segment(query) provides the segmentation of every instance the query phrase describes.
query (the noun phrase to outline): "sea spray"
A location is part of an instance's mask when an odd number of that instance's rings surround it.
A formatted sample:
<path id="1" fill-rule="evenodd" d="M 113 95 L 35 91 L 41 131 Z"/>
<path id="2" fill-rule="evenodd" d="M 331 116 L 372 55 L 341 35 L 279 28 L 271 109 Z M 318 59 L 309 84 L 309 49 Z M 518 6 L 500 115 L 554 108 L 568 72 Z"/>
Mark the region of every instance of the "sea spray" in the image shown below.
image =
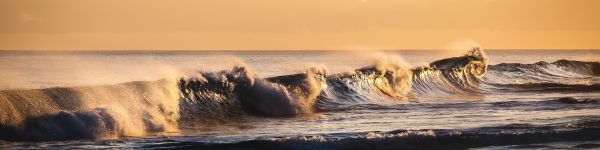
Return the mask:
<path id="1" fill-rule="evenodd" d="M 312 113 L 313 104 L 320 92 L 322 76 L 321 72 L 316 69 L 311 69 L 304 73 L 294 75 L 275 77 L 264 79 L 255 77 L 252 71 L 245 65 L 242 64 L 234 66 L 231 70 L 227 70 L 216 72 L 200 72 L 192 78 L 182 78 L 180 81 L 180 87 L 183 92 L 182 95 L 183 101 L 191 103 L 187 106 L 195 105 L 214 106 L 214 104 L 222 104 L 218 107 L 206 107 L 225 114 L 217 114 L 220 116 L 234 112 L 237 110 L 226 110 L 233 108 L 240 107 L 250 114 L 255 114 L 267 116 L 289 116 Z M 224 105 L 232 107 L 219 107 Z M 199 111 L 189 110 L 193 113 Z"/>
<path id="2" fill-rule="evenodd" d="M 412 72 L 409 66 L 400 56 L 396 55 L 391 55 L 383 56 L 385 55 L 380 55 L 377 60 L 375 68 L 378 71 L 374 74 L 380 76 L 375 79 L 375 85 L 384 92 L 389 95 L 393 97 L 399 98 L 406 97 L 406 94 L 410 91 L 412 76 Z"/>
<path id="3" fill-rule="evenodd" d="M 381 53 L 375 53 L 368 57 L 372 58 L 373 65 L 368 66 L 349 72 L 327 76 L 326 81 L 326 87 L 319 97 L 316 105 L 319 111 L 330 111 L 363 104 L 389 104 L 406 102 L 408 98 L 408 94 L 411 90 L 411 83 L 412 73 L 410 68 L 403 60 L 400 56 Z"/>
<path id="4" fill-rule="evenodd" d="M 478 92 L 481 77 L 483 76 L 487 69 L 488 58 L 480 47 L 474 47 L 462 56 L 443 59 L 435 61 L 426 66 L 418 67 L 413 69 L 413 91 L 421 95 L 448 95 L 461 94 L 466 95 L 473 94 Z"/>
<path id="5" fill-rule="evenodd" d="M 413 68 L 404 66 L 401 59 L 380 57 L 374 61 L 372 65 L 341 74 L 329 74 L 322 68 L 313 68 L 301 73 L 260 79 L 246 64 L 239 64 L 229 69 L 218 71 L 197 71 L 184 76 L 177 76 L 178 80 L 140 81 L 120 84 L 79 87 L 65 87 L 24 90 L 7 90 L 0 92 L 0 139 L 35 141 L 81 139 L 115 138 L 172 132 L 176 132 L 178 127 L 183 128 L 190 124 L 197 127 L 214 120 L 249 120 L 266 117 L 297 116 L 314 113 L 327 113 L 331 111 L 355 109 L 405 109 L 404 105 L 412 102 L 409 94 L 421 94 L 420 100 L 433 96 L 445 96 L 435 101 L 451 100 L 449 96 L 477 95 L 483 92 L 496 93 L 508 90 L 517 90 L 523 92 L 554 92 L 558 90 L 565 92 L 598 91 L 593 71 L 599 63 L 562 60 L 554 62 L 541 62 L 533 64 L 509 64 L 487 65 L 488 60 L 481 48 L 475 48 L 463 55 L 434 61 L 427 66 Z M 529 82 L 503 85 L 491 84 L 499 78 L 519 79 L 526 77 L 544 80 L 533 80 Z M 590 80 L 586 85 L 567 83 L 542 83 L 566 78 L 581 79 Z M 415 107 L 430 107 L 416 104 Z M 243 126 L 253 126 L 237 122 Z M 497 78 L 490 77 L 503 75 Z"/>
<path id="6" fill-rule="evenodd" d="M 142 136 L 154 132 L 174 132 L 178 130 L 177 123 L 179 112 L 179 93 L 176 80 L 163 79 L 155 82 L 142 81 L 111 85 L 64 88 L 55 88 L 24 90 L 8 90 L 0 92 L 0 109 L 4 111 L 0 116 L 0 138 L 11 140 L 32 140 L 36 141 L 43 140 L 85 139 L 108 138 L 113 138 L 125 136 Z"/>

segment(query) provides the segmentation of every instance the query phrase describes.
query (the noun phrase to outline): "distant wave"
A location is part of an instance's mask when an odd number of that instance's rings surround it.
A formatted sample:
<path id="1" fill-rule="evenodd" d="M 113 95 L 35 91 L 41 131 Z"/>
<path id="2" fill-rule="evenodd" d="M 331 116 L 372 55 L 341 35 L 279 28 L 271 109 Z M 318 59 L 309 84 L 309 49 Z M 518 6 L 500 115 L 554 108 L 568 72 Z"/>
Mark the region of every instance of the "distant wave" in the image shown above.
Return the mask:
<path id="1" fill-rule="evenodd" d="M 503 63 L 489 66 L 489 73 L 485 78 L 485 83 L 500 89 L 524 92 L 567 92 L 569 91 L 574 92 L 599 91 L 600 89 L 599 75 L 600 69 L 600 62 L 587 62 L 564 60 L 559 60 L 551 63 L 542 61 L 533 64 Z"/>
<path id="2" fill-rule="evenodd" d="M 565 76 L 574 75 L 573 73 L 579 74 L 592 75 L 596 76 L 600 75 L 600 63 L 596 62 L 588 62 L 565 60 L 560 60 L 553 62 L 549 63 L 549 62 L 542 61 L 532 64 L 508 63 L 503 63 L 491 66 L 490 67 L 491 69 L 500 71 L 511 72 L 536 73 L 549 75 L 556 76 Z"/>
<path id="3" fill-rule="evenodd" d="M 381 60 L 373 65 L 357 69 L 351 72 L 336 74 L 327 74 L 326 69 L 312 68 L 303 73 L 259 79 L 246 65 L 240 64 L 229 70 L 214 72 L 201 71 L 172 80 L 142 81 L 119 84 L 82 87 L 67 87 L 40 89 L 10 90 L 0 91 L 0 139 L 9 140 L 37 141 L 81 139 L 114 138 L 177 131 L 182 124 L 199 121 L 235 119 L 250 115 L 270 117 L 286 117 L 311 114 L 315 112 L 348 109 L 359 109 L 409 102 L 408 100 L 422 97 L 452 95 L 472 95 L 490 93 L 502 93 L 507 91 L 524 92 L 573 92 L 600 91 L 600 87 L 596 80 L 600 74 L 600 63 L 563 60 L 550 63 L 540 62 L 533 64 L 504 63 L 495 65 L 488 65 L 488 58 L 481 48 L 474 48 L 462 56 L 449 58 L 432 62 L 427 66 L 411 67 L 392 61 Z M 584 101 L 564 99 L 557 101 L 565 103 L 587 103 Z"/>
<path id="4" fill-rule="evenodd" d="M 561 60 L 549 63 L 542 61 L 532 64 L 508 63 L 503 63 L 495 65 L 489 66 L 490 70 L 494 70 L 496 74 L 504 75 L 509 74 L 514 75 L 508 77 L 516 77 L 520 76 L 525 77 L 541 79 L 546 78 L 554 79 L 557 77 L 579 77 L 600 76 L 600 62 L 585 62 L 579 61 Z"/>

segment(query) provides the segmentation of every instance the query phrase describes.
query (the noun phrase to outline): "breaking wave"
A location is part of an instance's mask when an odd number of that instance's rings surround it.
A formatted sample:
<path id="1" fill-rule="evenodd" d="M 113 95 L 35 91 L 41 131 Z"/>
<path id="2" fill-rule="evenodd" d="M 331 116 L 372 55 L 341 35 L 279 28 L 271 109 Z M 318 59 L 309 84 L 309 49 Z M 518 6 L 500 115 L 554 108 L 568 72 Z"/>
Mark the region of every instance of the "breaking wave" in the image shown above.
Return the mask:
<path id="1" fill-rule="evenodd" d="M 176 79 L 167 79 L 155 81 L 142 81 L 119 84 L 82 87 L 63 87 L 39 89 L 5 90 L 0 93 L 0 139 L 9 140 L 36 141 L 82 139 L 114 138 L 176 132 L 182 124 L 193 123 L 198 121 L 234 119 L 250 115 L 269 117 L 286 117 L 311 114 L 316 112 L 349 109 L 358 105 L 376 105 L 381 106 L 400 103 L 406 103 L 421 97 L 450 95 L 474 95 L 484 93 L 501 93 L 507 91 L 532 92 L 567 92 L 600 91 L 598 80 L 600 73 L 600 63 L 563 60 L 552 62 L 540 62 L 533 64 L 504 63 L 495 65 L 488 65 L 489 59 L 479 47 L 469 50 L 465 55 L 435 61 L 426 66 L 410 67 L 400 60 L 390 59 L 381 59 L 373 65 L 357 69 L 350 72 L 328 75 L 326 70 L 321 68 L 310 68 L 303 73 L 265 78 L 256 77 L 251 69 L 244 64 L 236 65 L 232 69 L 215 72 L 198 71 Z M 587 103 L 582 101 L 565 98 L 558 101 L 565 103 Z"/>
<path id="2" fill-rule="evenodd" d="M 482 49 L 475 48 L 462 57 L 456 57 L 439 60 L 431 63 L 426 67 L 421 67 L 413 69 L 413 74 L 414 78 L 413 83 L 413 90 L 419 94 L 435 94 L 439 95 L 460 93 L 465 94 L 470 94 L 479 91 L 480 77 L 487 71 L 488 59 Z"/>
<path id="3" fill-rule="evenodd" d="M 234 69 L 218 72 L 201 72 L 191 77 L 181 79 L 178 86 L 181 90 L 182 105 L 187 114 L 197 114 L 200 116 L 221 116 L 227 114 L 236 114 L 241 113 L 239 107 L 251 114 L 269 116 L 291 116 L 301 114 L 307 114 L 312 112 L 312 106 L 315 102 L 321 90 L 322 74 L 321 70 L 315 68 L 308 70 L 305 74 L 300 74 L 268 78 L 263 79 L 254 77 L 253 73 L 245 66 L 240 65 L 233 68 Z"/>
<path id="4" fill-rule="evenodd" d="M 178 130 L 177 121 L 179 117 L 178 92 L 175 81 L 169 80 L 160 80 L 153 82 L 134 82 L 115 85 L 108 85 L 84 87 L 38 89 L 24 90 L 10 90 L 0 91 L 0 138 L 10 140 L 21 140 L 34 141 L 80 139 L 115 138 L 129 136 L 142 136 L 152 132 L 173 132 Z"/>

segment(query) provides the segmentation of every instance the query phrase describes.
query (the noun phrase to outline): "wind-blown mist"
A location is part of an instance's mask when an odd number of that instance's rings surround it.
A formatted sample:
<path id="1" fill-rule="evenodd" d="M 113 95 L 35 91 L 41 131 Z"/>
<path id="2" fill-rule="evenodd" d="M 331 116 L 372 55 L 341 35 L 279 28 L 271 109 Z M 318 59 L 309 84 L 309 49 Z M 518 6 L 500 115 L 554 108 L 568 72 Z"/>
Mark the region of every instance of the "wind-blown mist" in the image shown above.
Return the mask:
<path id="1" fill-rule="evenodd" d="M 95 85 L 85 85 L 30 88 L 11 88 L 0 91 L 0 139 L 10 141 L 44 141 L 89 139 L 96 140 L 138 138 L 161 136 L 188 137 L 194 140 L 196 135 L 227 135 L 222 138 L 199 138 L 208 143 L 195 143 L 188 145 L 173 144 L 182 147 L 227 147 L 264 146 L 286 148 L 302 143 L 314 146 L 314 136 L 305 134 L 322 134 L 319 141 L 334 148 L 343 148 L 336 139 L 362 147 L 366 143 L 414 137 L 424 138 L 434 143 L 444 143 L 443 139 L 464 142 L 459 148 L 482 146 L 577 140 L 597 140 L 597 122 L 593 113 L 598 109 L 600 62 L 571 60 L 541 61 L 533 63 L 492 63 L 495 56 L 507 57 L 492 51 L 487 53 L 479 47 L 473 47 L 458 55 L 432 60 L 426 63 L 403 58 L 399 55 L 389 52 L 365 55 L 328 53 L 324 55 L 320 52 L 308 53 L 316 65 L 297 71 L 262 72 L 263 69 L 302 68 L 306 63 L 274 64 L 263 55 L 288 59 L 290 55 L 305 54 L 305 52 L 243 52 L 240 58 L 222 57 L 220 61 L 237 62 L 220 69 L 190 69 L 161 61 L 147 64 L 138 64 L 140 73 L 158 71 L 152 79 Z M 415 145 L 404 142 L 392 142 L 386 148 L 409 148 Z M 163 66 L 170 69 L 149 69 L 152 65 Z M 354 55 L 358 61 L 344 61 L 350 55 Z M 215 54 L 203 52 L 195 55 L 210 56 Z M 550 119 L 541 119 L 536 114 L 543 114 Z M 557 136 L 565 138 L 538 138 L 545 136 Z M 222 141 L 235 142 L 228 144 L 216 144 Z M 492 143 L 481 139 L 498 139 Z M 198 68 L 209 68 L 200 63 Z M 514 138 L 520 141 L 505 141 Z M 127 54 L 136 56 L 149 54 Z M 194 66 L 184 62 L 183 66 Z M 27 82 L 15 80 L 14 83 Z"/>

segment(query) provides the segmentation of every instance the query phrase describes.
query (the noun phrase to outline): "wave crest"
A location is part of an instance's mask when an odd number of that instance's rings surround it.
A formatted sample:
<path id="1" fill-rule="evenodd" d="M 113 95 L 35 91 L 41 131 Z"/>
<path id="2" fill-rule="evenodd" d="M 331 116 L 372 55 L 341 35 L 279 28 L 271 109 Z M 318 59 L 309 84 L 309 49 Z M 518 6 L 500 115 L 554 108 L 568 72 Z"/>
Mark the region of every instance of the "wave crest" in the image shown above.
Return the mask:
<path id="1" fill-rule="evenodd" d="M 444 59 L 432 62 L 428 67 L 421 67 L 413 69 L 413 90 L 421 95 L 426 94 L 434 94 L 439 95 L 460 93 L 467 94 L 479 91 L 480 78 L 487 72 L 488 58 L 480 47 L 475 47 L 463 56 Z"/>
<path id="2" fill-rule="evenodd" d="M 235 110 L 226 110 L 232 108 L 241 107 L 249 113 L 253 114 L 269 116 L 291 116 L 301 114 L 312 113 L 312 106 L 320 92 L 322 79 L 322 71 L 317 69 L 310 69 L 306 73 L 262 79 L 254 77 L 251 71 L 245 66 L 235 66 L 232 70 L 228 70 L 219 72 L 200 73 L 200 76 L 193 78 L 180 80 L 180 87 L 183 92 L 183 97 L 185 101 L 206 106 L 215 106 L 212 104 L 219 104 L 225 107 L 201 107 L 210 109 L 216 108 L 221 112 L 235 112 Z M 186 109 L 201 109 L 198 107 L 190 106 L 186 106 Z"/>

